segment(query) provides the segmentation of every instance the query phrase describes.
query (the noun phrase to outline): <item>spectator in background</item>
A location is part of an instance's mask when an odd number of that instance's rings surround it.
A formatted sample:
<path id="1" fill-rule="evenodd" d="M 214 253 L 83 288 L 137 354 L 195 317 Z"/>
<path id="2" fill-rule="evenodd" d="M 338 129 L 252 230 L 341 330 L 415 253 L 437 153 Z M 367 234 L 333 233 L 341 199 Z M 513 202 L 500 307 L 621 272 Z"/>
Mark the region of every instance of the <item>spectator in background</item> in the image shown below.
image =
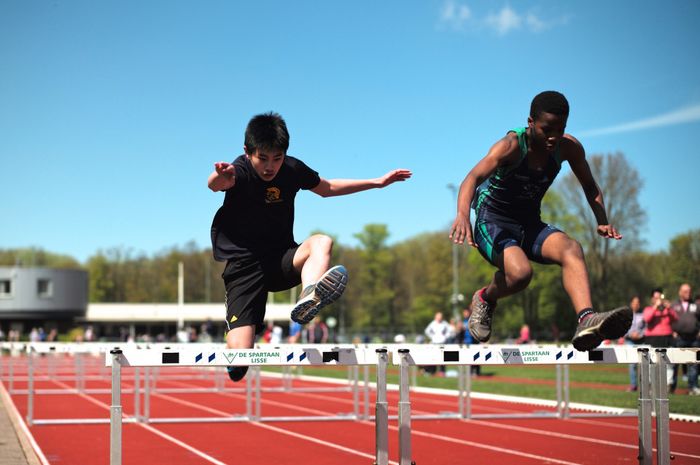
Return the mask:
<path id="1" fill-rule="evenodd" d="M 327 325 L 322 321 L 320 317 L 316 316 L 307 326 L 308 327 L 304 328 L 305 338 L 308 343 L 328 343 L 329 331 Z"/>
<path id="2" fill-rule="evenodd" d="M 436 312 L 434 318 L 425 329 L 424 333 L 431 343 L 436 344 L 445 344 L 451 336 L 451 330 L 449 324 L 445 321 L 444 321 L 442 312 Z M 426 367 L 426 372 L 432 373 L 436 373 L 436 367 Z M 440 366 L 440 374 L 443 375 L 445 370 L 444 366 Z"/>
<path id="3" fill-rule="evenodd" d="M 471 315 L 471 308 L 468 307 L 463 310 L 463 324 L 464 332 L 463 336 L 460 340 L 462 343 L 467 345 L 478 344 L 478 341 L 475 340 L 471 334 L 466 328 L 468 328 L 468 322 Z M 480 375 L 480 365 L 472 365 L 470 370 L 473 375 Z"/>
<path id="4" fill-rule="evenodd" d="M 530 330 L 529 325 L 525 324 L 523 324 L 520 330 L 519 337 L 516 341 L 516 343 L 521 344 L 527 344 L 531 342 L 530 337 Z"/>
<path id="5" fill-rule="evenodd" d="M 644 336 L 645 342 L 655 348 L 667 348 L 673 346 L 673 334 L 672 325 L 678 318 L 676 312 L 672 309 L 669 301 L 665 299 L 662 289 L 658 288 L 652 291 L 650 305 L 645 308 L 643 312 L 643 318 L 646 325 Z M 669 392 L 673 393 L 676 389 L 673 385 L 673 376 L 674 370 L 672 365 L 667 365 L 667 383 L 669 388 Z"/>
<path id="6" fill-rule="evenodd" d="M 700 347 L 700 340 L 698 339 L 700 328 L 700 315 L 697 304 L 691 300 L 692 288 L 687 282 L 680 286 L 678 293 L 679 299 L 672 304 L 672 308 L 678 317 L 672 324 L 672 328 L 674 332 L 674 339 L 675 347 L 686 348 L 695 348 Z M 687 370 L 689 395 L 700 395 L 700 389 L 698 386 L 698 364 L 687 364 Z M 674 365 L 672 383 L 673 389 L 677 388 L 678 367 Z"/>
<path id="7" fill-rule="evenodd" d="M 645 326 L 644 315 L 641 306 L 640 298 L 637 296 L 633 296 L 629 305 L 633 313 L 633 319 L 630 329 L 624 339 L 625 344 L 632 345 L 638 345 L 644 343 L 644 334 Z M 637 391 L 638 387 L 637 372 L 637 364 L 629 364 L 630 385 L 627 391 Z"/>
<path id="8" fill-rule="evenodd" d="M 291 321 L 290 323 L 289 330 L 288 343 L 296 343 L 301 342 L 302 332 L 302 325 L 297 322 Z"/>

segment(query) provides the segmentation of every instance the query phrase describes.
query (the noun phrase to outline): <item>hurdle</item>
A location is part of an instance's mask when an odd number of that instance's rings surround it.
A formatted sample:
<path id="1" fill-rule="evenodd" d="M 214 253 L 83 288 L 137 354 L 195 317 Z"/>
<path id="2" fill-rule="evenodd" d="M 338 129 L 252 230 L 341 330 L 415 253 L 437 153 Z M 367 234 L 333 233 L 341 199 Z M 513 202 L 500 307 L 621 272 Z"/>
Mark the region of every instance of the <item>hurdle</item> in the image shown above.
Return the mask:
<path id="1" fill-rule="evenodd" d="M 639 465 L 652 465 L 651 421 L 652 417 L 652 395 L 656 414 L 657 465 L 670 465 L 668 392 L 666 382 L 666 365 L 670 363 L 679 364 L 700 362 L 700 351 L 696 349 L 656 349 L 652 355 L 648 348 L 621 347 L 606 347 L 587 352 L 578 352 L 571 346 L 529 346 L 470 347 L 450 348 L 435 346 L 394 348 L 392 352 L 393 363 L 399 366 L 399 465 L 412 465 L 411 434 L 411 419 L 436 418 L 435 416 L 411 416 L 409 367 L 427 365 L 560 365 L 583 364 L 639 364 L 638 430 L 639 448 Z M 438 417 L 465 420 L 478 417 L 464 408 L 464 403 L 460 402 L 461 416 Z M 460 384 L 460 399 L 465 387 Z M 567 412 L 565 419 L 575 416 Z"/>
<path id="2" fill-rule="evenodd" d="M 386 374 L 388 362 L 388 352 L 386 348 L 369 349 L 362 347 L 337 347 L 326 350 L 313 346 L 295 345 L 277 349 L 223 349 L 207 353 L 206 357 L 196 348 L 182 347 L 177 350 L 123 348 L 111 350 L 106 356 L 106 365 L 111 367 L 111 388 L 112 400 L 110 408 L 110 465 L 122 465 L 122 424 L 125 420 L 121 404 L 121 382 L 123 368 L 154 367 L 205 367 L 250 366 L 250 372 L 246 382 L 249 389 L 255 382 L 257 394 L 253 411 L 249 396 L 246 403 L 246 414 L 214 417 L 162 418 L 150 418 L 149 422 L 172 423 L 183 422 L 298 421 L 349 420 L 363 420 L 356 406 L 354 414 L 330 416 L 301 417 L 263 416 L 260 407 L 259 372 L 261 366 L 331 366 L 335 365 L 354 366 L 376 365 L 377 369 L 377 394 L 374 417 L 376 430 L 375 456 L 377 465 L 388 465 L 388 405 L 386 395 Z"/>

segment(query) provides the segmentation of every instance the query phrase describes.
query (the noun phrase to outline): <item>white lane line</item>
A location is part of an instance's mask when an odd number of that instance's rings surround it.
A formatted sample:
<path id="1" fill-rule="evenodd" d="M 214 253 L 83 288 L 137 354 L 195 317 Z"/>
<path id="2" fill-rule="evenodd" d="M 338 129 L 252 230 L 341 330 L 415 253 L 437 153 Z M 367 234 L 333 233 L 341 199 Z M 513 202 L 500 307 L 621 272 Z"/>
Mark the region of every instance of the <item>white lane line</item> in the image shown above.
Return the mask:
<path id="1" fill-rule="evenodd" d="M 633 426 L 614 423 L 609 423 L 602 421 L 598 420 L 584 419 L 573 418 L 568 420 L 570 421 L 585 424 L 589 424 L 595 426 L 604 426 L 630 430 L 638 431 L 638 426 Z M 677 431 L 671 431 L 671 436 L 681 436 L 695 438 L 700 438 L 700 434 L 696 433 L 692 433 Z M 656 430 L 655 426 L 652 423 L 652 431 Z"/>
<path id="2" fill-rule="evenodd" d="M 341 451 L 373 460 L 377 457 L 373 455 L 369 454 L 334 443 L 275 427 L 265 424 L 259 422 L 251 421 L 250 424 L 266 429 L 325 446 L 336 449 Z M 208 412 L 220 417 L 228 417 L 231 415 L 209 407 L 196 403 L 173 397 L 168 395 L 160 394 L 155 394 L 157 397 L 192 408 Z M 394 465 L 399 465 L 397 462 L 389 461 Z M 328 412 L 320 412 L 327 415 L 331 413 Z M 286 406 L 285 403 L 280 405 Z M 234 394 L 234 396 L 239 396 Z"/>
<path id="3" fill-rule="evenodd" d="M 517 426 L 477 420 L 462 420 L 465 422 L 473 423 L 495 428 L 528 433 L 573 440 L 593 443 L 598 444 L 637 450 L 639 449 L 639 445 L 633 445 L 617 442 L 609 441 L 581 436 L 555 432 L 550 430 L 542 430 Z M 673 455 L 691 458 L 700 458 L 700 456 L 675 451 L 671 451 Z M 658 450 L 654 448 L 653 451 Z"/>
<path id="4" fill-rule="evenodd" d="M 429 433 L 412 428 L 412 434 L 429 438 L 492 451 L 503 454 L 512 455 L 533 459 L 543 463 L 548 463 L 564 465 L 581 465 L 575 462 L 571 462 L 560 460 L 545 456 L 538 455 L 500 447 L 493 446 L 471 441 Z M 158 394 L 158 396 L 178 403 L 185 404 L 191 407 L 198 408 L 220 416 L 229 416 L 216 410 L 186 401 L 168 396 Z M 285 404 L 279 402 L 262 399 L 262 403 L 268 403 L 295 410 L 308 410 L 296 406 Z M 399 432 L 399 427 L 390 425 L 388 429 Z M 245 398 L 243 395 L 227 393 L 228 396 Z M 361 421 L 360 423 L 371 426 L 375 426 L 373 422 Z M 344 399 L 332 399 L 343 403 L 352 401 Z M 296 433 L 292 433 L 284 430 L 278 430 L 282 433 L 296 435 Z M 332 414 L 332 412 L 315 411 L 327 415 Z M 262 427 L 267 427 L 270 425 L 264 425 L 260 423 L 253 423 Z M 293 393 L 294 395 L 305 397 L 302 393 Z M 309 440 L 311 439 L 303 435 L 297 436 Z M 180 382 L 180 386 L 187 383 Z M 321 441 L 320 444 L 326 444 Z M 389 462 L 394 464 L 397 462 Z"/>
<path id="5" fill-rule="evenodd" d="M 226 463 L 222 462 L 191 446 L 173 437 L 150 426 L 142 423 L 135 423 L 139 426 L 189 451 L 207 461 L 217 465 L 227 465 Z M 110 406 L 88 395 L 80 393 L 78 395 L 88 401 L 109 411 L 110 411 Z M 123 415 L 126 419 L 131 416 Z M 56 381 L 57 384 L 63 384 L 63 383 Z M 64 384 L 64 388 L 68 386 Z"/>
<path id="6" fill-rule="evenodd" d="M 444 441 L 492 451 L 500 453 L 519 456 L 537 460 L 541 463 L 551 463 L 565 465 L 582 465 L 575 462 L 570 462 L 556 459 L 546 456 L 537 455 L 499 447 L 486 445 L 484 444 L 451 437 L 447 437 L 442 435 L 438 435 L 431 433 L 419 431 L 412 427 L 412 434 L 425 437 L 436 440 L 440 440 Z M 396 427 L 389 427 L 391 428 L 398 430 Z"/>

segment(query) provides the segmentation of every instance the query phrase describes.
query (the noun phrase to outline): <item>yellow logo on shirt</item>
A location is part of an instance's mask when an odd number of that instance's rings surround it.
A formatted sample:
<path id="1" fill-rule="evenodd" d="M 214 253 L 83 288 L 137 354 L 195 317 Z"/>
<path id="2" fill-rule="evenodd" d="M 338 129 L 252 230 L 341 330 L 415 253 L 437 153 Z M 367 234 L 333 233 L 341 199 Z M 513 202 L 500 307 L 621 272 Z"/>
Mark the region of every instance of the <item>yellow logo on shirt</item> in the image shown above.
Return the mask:
<path id="1" fill-rule="evenodd" d="M 281 190 L 275 187 L 269 187 L 266 191 L 265 199 L 266 203 L 273 203 L 280 202 Z"/>
<path id="2" fill-rule="evenodd" d="M 238 319 L 236 315 L 235 315 L 230 319 L 230 323 L 234 323 Z"/>

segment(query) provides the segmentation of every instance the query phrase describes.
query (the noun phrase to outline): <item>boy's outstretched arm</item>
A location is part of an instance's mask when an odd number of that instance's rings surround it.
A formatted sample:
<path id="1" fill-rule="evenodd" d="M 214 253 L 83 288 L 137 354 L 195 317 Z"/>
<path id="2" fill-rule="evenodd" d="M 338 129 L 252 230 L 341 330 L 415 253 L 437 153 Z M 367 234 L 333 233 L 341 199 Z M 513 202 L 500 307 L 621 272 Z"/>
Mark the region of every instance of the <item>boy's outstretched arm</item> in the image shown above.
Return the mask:
<path id="1" fill-rule="evenodd" d="M 587 200 L 595 216 L 597 224 L 597 232 L 601 237 L 620 240 L 622 236 L 608 220 L 603 197 L 603 193 L 597 184 L 591 172 L 590 167 L 586 160 L 584 148 L 577 139 L 569 135 L 565 135 L 565 139 L 568 139 L 569 150 L 567 150 L 567 158 L 573 172 L 579 181 L 581 185 Z"/>
<path id="2" fill-rule="evenodd" d="M 218 162 L 214 164 L 215 170 L 208 176 L 208 186 L 213 192 L 227 190 L 231 188 L 235 185 L 235 170 L 234 165 L 226 162 Z"/>
<path id="3" fill-rule="evenodd" d="M 412 175 L 412 171 L 405 169 L 395 169 L 378 178 L 361 180 L 345 179 L 335 179 L 327 180 L 322 178 L 318 185 L 314 188 L 311 191 L 323 197 L 337 196 L 350 194 L 374 188 L 383 188 L 395 182 L 408 180 Z"/>

